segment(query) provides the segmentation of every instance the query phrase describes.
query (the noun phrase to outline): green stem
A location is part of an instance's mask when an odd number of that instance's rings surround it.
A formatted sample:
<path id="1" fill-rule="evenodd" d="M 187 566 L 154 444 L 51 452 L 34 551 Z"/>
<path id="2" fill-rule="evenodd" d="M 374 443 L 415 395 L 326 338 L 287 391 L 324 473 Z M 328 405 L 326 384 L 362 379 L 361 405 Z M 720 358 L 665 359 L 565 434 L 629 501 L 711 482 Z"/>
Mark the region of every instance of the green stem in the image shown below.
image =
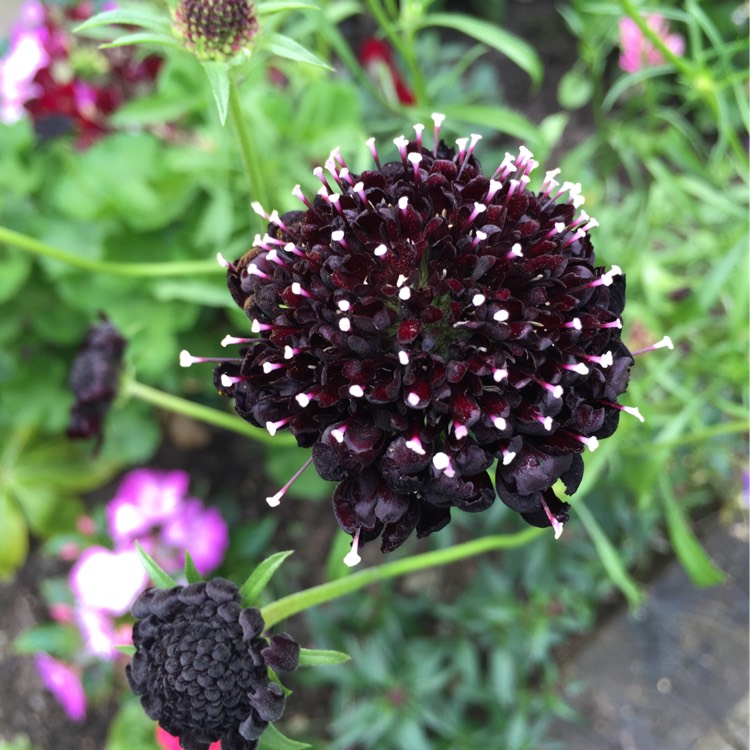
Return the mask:
<path id="1" fill-rule="evenodd" d="M 238 137 L 241 156 L 250 194 L 253 200 L 259 202 L 266 210 L 270 210 L 269 195 L 265 182 L 260 157 L 251 130 L 243 114 L 238 92 L 234 71 L 230 71 L 229 92 L 229 114 Z"/>
<path id="2" fill-rule="evenodd" d="M 351 575 L 310 588 L 282 598 L 265 606 L 261 610 L 266 626 L 270 627 L 291 616 L 311 607 L 330 601 L 358 590 L 373 583 L 405 575 L 420 570 L 445 565 L 494 550 L 509 549 L 520 547 L 538 538 L 545 533 L 545 529 L 529 528 L 514 534 L 488 536 L 450 547 L 446 549 L 416 555 L 360 571 Z"/>
<path id="3" fill-rule="evenodd" d="M 251 425 L 234 415 L 167 393 L 141 383 L 133 379 L 124 379 L 122 386 L 123 393 L 163 409 L 184 415 L 194 419 L 238 433 L 259 442 L 277 447 L 296 445 L 296 441 L 291 434 L 286 433 L 273 437 L 265 431 Z"/>
<path id="4" fill-rule="evenodd" d="M 0 227 L 0 242 L 26 251 L 36 255 L 56 260 L 81 269 L 97 272 L 128 277 L 160 277 L 218 273 L 223 271 L 215 260 L 208 261 L 202 260 L 147 263 L 135 262 L 121 262 L 98 260 L 82 257 L 47 244 L 29 236 L 4 227 Z"/>

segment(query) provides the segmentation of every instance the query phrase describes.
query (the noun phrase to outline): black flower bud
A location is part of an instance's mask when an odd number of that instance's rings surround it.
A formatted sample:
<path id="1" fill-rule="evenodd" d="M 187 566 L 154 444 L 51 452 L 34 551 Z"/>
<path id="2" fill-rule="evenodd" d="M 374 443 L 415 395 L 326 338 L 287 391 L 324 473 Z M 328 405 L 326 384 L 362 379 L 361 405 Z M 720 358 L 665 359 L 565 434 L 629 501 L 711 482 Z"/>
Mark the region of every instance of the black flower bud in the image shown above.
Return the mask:
<path id="1" fill-rule="evenodd" d="M 248 46 L 258 29 L 258 24 L 252 3 L 248 0 L 180 0 L 175 13 L 175 31 L 187 48 L 202 60 L 225 60 L 233 56 L 241 49 Z"/>
<path id="2" fill-rule="evenodd" d="M 221 739 L 223 749 L 256 750 L 258 738 L 270 723 L 281 718 L 285 704 L 285 696 L 279 685 L 269 679 L 268 666 L 281 672 L 297 669 L 300 647 L 286 634 L 262 638 L 264 623 L 258 608 L 241 609 L 239 590 L 231 582 L 218 578 L 205 583 L 196 583 L 167 590 L 147 589 L 134 603 L 132 613 L 138 620 L 133 627 L 133 642 L 137 650 L 126 670 L 131 690 L 140 697 L 145 712 L 169 733 L 180 738 L 181 746 L 187 750 L 206 750 L 211 743 Z"/>
<path id="3" fill-rule="evenodd" d="M 126 342 L 112 323 L 102 316 L 101 322 L 91 327 L 88 331 L 84 342 L 73 363 L 70 375 L 69 385 L 76 399 L 71 409 L 70 421 L 67 432 L 70 438 L 84 438 L 97 437 L 97 451 L 103 439 L 103 420 L 117 394 L 120 373 Z"/>

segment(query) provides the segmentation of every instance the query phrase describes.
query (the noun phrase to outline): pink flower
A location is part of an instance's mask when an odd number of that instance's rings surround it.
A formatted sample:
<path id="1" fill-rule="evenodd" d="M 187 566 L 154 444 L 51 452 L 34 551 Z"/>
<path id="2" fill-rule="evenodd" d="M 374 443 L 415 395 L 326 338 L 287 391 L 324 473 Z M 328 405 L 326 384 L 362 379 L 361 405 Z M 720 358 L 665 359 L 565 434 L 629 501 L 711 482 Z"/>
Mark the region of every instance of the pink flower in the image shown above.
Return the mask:
<path id="1" fill-rule="evenodd" d="M 179 511 L 163 525 L 160 535 L 160 540 L 163 544 L 175 547 L 181 550 L 188 550 L 200 574 L 205 575 L 217 567 L 222 561 L 229 542 L 227 524 L 216 508 L 206 508 L 200 500 L 189 499 L 183 503 Z M 184 564 L 184 557 L 181 556 L 180 566 Z"/>
<path id="2" fill-rule="evenodd" d="M 83 641 L 85 652 L 112 662 L 118 655 L 117 646 L 126 643 L 120 637 L 120 633 L 116 630 L 113 616 L 101 610 L 83 606 L 79 606 L 76 610 L 76 622 Z"/>
<path id="3" fill-rule="evenodd" d="M 138 469 L 128 473 L 122 480 L 116 496 L 107 506 L 106 513 L 109 533 L 117 546 L 127 545 L 142 535 L 174 516 L 185 497 L 189 483 L 189 475 L 182 471 L 163 472 L 149 469 Z"/>
<path id="4" fill-rule="evenodd" d="M 132 603 L 148 582 L 148 577 L 135 550 L 112 551 L 95 545 L 85 551 L 70 571 L 69 578 L 69 585 L 76 597 L 78 605 L 85 608 L 100 610 L 116 615 L 121 615 L 128 611 Z"/>
<path id="5" fill-rule="evenodd" d="M 388 100 L 392 102 L 398 102 L 405 105 L 412 105 L 416 102 L 414 95 L 402 77 L 394 61 L 391 47 L 384 41 L 374 38 L 367 38 L 360 48 L 358 57 L 361 64 L 379 86 Z"/>
<path id="6" fill-rule="evenodd" d="M 0 60 L 0 121 L 13 124 L 23 116 L 25 102 L 39 95 L 41 87 L 33 81 L 38 71 L 49 64 L 49 57 L 45 45 L 48 35 L 44 22 L 44 7 L 36 0 L 28 0 L 22 7 L 18 22 L 12 30 L 9 49 L 5 56 Z"/>
<path id="7" fill-rule="evenodd" d="M 634 21 L 628 17 L 624 17 L 619 20 L 620 42 L 622 53 L 619 59 L 619 66 L 628 73 L 634 73 L 645 67 L 657 65 L 665 61 L 663 56 L 643 34 Z M 662 40 L 668 49 L 678 56 L 682 56 L 685 48 L 685 43 L 682 35 L 669 33 L 669 26 L 664 17 L 659 14 L 652 14 L 646 17 L 647 24 Z"/>
<path id="8" fill-rule="evenodd" d="M 80 675 L 74 668 L 44 653 L 40 653 L 35 656 L 36 668 L 45 686 L 55 697 L 62 706 L 66 714 L 75 721 L 81 721 L 86 715 L 86 699 Z"/>
<path id="9" fill-rule="evenodd" d="M 169 734 L 157 724 L 156 733 L 156 741 L 159 747 L 163 750 L 181 750 L 181 746 L 178 738 Z M 218 740 L 209 746 L 208 750 L 221 750 L 221 743 Z"/>

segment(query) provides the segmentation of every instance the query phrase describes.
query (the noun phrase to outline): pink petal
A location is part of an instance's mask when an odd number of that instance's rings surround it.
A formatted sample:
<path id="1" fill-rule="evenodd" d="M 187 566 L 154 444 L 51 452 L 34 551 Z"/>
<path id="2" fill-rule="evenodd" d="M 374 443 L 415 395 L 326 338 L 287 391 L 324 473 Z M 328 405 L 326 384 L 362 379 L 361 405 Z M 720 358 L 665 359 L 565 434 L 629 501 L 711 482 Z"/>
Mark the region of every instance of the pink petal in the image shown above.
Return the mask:
<path id="1" fill-rule="evenodd" d="M 86 715 L 86 699 L 80 675 L 74 668 L 44 653 L 40 653 L 35 656 L 36 668 L 45 686 L 55 697 L 62 706 L 66 714 L 75 721 L 81 721 Z"/>

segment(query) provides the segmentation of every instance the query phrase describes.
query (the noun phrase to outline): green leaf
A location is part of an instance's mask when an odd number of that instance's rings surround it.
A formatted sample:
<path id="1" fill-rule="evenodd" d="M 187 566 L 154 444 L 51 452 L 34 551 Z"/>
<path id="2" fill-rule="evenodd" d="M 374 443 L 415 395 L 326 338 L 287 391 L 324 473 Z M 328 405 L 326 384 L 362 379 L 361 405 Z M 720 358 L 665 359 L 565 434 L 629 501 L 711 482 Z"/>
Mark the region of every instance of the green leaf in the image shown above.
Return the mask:
<path id="1" fill-rule="evenodd" d="M 276 553 L 270 556 L 263 561 L 258 566 L 250 575 L 242 586 L 240 591 L 242 598 L 243 606 L 253 606 L 257 601 L 259 596 L 266 586 L 276 571 L 281 565 L 294 551 L 289 550 Z"/>
<path id="2" fill-rule="evenodd" d="M 296 10 L 312 10 L 319 11 L 320 7 L 308 3 L 300 2 L 293 0 L 271 0 L 268 2 L 258 3 L 256 7 L 258 15 L 262 16 L 282 12 Z"/>
<path id="3" fill-rule="evenodd" d="M 574 502 L 574 508 L 595 546 L 600 559 L 611 579 L 627 598 L 630 607 L 635 610 L 640 604 L 644 595 L 628 573 L 622 559 L 617 550 L 607 536 L 592 513 L 585 505 L 581 499 Z"/>
<path id="4" fill-rule="evenodd" d="M 347 654 L 343 652 L 332 650 L 323 650 L 300 648 L 299 665 L 311 667 L 340 664 L 348 661 L 352 658 Z"/>
<path id="5" fill-rule="evenodd" d="M 313 747 L 312 745 L 292 740 L 284 735 L 274 725 L 270 723 L 268 727 L 261 736 L 259 742 L 259 750 L 302 750 Z"/>
<path id="6" fill-rule="evenodd" d="M 164 571 L 146 551 L 141 547 L 140 543 L 136 541 L 135 545 L 141 562 L 148 573 L 152 581 L 156 587 L 164 589 L 170 589 L 177 585 L 176 581 Z"/>
<path id="7" fill-rule="evenodd" d="M 228 111 L 229 93 L 230 83 L 229 66 L 226 62 L 220 61 L 206 61 L 201 64 L 208 78 L 214 97 L 216 103 L 220 121 L 222 126 L 225 124 Z"/>
<path id="8" fill-rule="evenodd" d="M 124 35 L 110 42 L 100 45 L 101 49 L 115 48 L 125 46 L 141 44 L 152 44 L 158 46 L 164 46 L 178 48 L 182 48 L 178 40 L 170 34 L 146 31 L 148 32 L 135 32 Z"/>
<path id="9" fill-rule="evenodd" d="M 147 717 L 141 706 L 140 701 L 133 696 L 129 696 L 122 703 L 119 710 L 110 724 L 104 750 L 132 750 L 136 748 L 140 750 L 160 750 L 160 746 L 156 743 L 155 723 Z"/>
<path id="10" fill-rule="evenodd" d="M 185 549 L 185 556 L 184 571 L 186 579 L 188 583 L 195 583 L 203 581 L 203 578 L 197 569 L 189 552 Z"/>
<path id="11" fill-rule="evenodd" d="M 709 587 L 723 583 L 726 579 L 726 574 L 713 563 L 691 529 L 680 504 L 676 500 L 667 479 L 660 478 L 661 495 L 663 502 L 669 537 L 675 553 L 694 585 L 698 587 Z"/>
<path id="12" fill-rule="evenodd" d="M 120 25 L 137 26 L 155 31 L 169 31 L 172 26 L 167 16 L 155 11 L 152 6 L 145 4 L 129 4 L 124 7 L 98 13 L 85 21 L 74 29 L 74 33 L 80 33 L 89 29 L 104 26 Z"/>
<path id="13" fill-rule="evenodd" d="M 322 68 L 333 72 L 333 68 L 321 60 L 311 52 L 292 39 L 284 35 L 277 33 L 270 33 L 263 36 L 263 46 L 277 56 Z"/>
<path id="14" fill-rule="evenodd" d="M 13 642 L 13 647 L 16 653 L 23 654 L 34 654 L 42 651 L 58 657 L 70 658 L 81 648 L 80 636 L 77 628 L 69 625 L 47 623 L 32 628 L 21 633 Z"/>
<path id="15" fill-rule="evenodd" d="M 133 645 L 116 645 L 115 648 L 119 652 L 129 656 L 135 655 L 137 648 Z"/>
<path id="16" fill-rule="evenodd" d="M 486 45 L 495 49 L 503 54 L 529 75 L 536 86 L 541 82 L 543 75 L 543 66 L 540 58 L 532 47 L 516 36 L 491 23 L 467 15 L 450 13 L 438 13 L 425 16 L 417 22 L 423 27 L 433 26 L 449 28 L 467 35 Z"/>
<path id="17" fill-rule="evenodd" d="M 28 531 L 25 519 L 19 507 L 0 486 L 0 529 L 2 529 L 2 542 L 0 546 L 0 581 L 7 580 L 26 559 L 29 544 Z"/>

